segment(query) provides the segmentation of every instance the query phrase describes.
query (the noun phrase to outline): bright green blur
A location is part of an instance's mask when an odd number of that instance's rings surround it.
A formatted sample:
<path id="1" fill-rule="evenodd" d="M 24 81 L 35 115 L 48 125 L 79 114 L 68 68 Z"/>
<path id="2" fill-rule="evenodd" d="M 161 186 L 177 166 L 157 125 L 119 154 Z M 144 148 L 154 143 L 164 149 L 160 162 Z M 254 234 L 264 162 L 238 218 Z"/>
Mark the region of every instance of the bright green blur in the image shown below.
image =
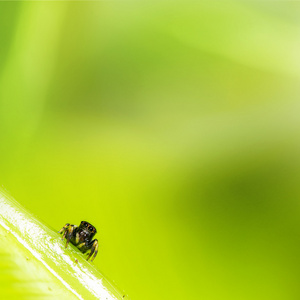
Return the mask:
<path id="1" fill-rule="evenodd" d="M 0 2 L 0 181 L 19 202 L 57 231 L 67 222 L 77 224 L 83 219 L 96 226 L 101 247 L 94 264 L 134 300 L 292 300 L 300 297 L 300 145 L 300 1 L 126 1 L 92 2 Z"/>

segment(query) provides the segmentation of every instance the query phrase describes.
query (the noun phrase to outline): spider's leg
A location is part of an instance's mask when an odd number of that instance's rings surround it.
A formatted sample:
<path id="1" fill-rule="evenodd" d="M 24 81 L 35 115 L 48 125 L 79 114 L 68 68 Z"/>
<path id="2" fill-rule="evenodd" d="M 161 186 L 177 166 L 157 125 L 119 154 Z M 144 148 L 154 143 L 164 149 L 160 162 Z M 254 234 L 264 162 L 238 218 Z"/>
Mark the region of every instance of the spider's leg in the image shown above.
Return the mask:
<path id="1" fill-rule="evenodd" d="M 84 242 L 82 243 L 78 245 L 77 244 L 77 248 L 81 249 L 83 247 L 87 244 Z M 83 252 L 84 253 L 86 250 Z M 81 250 L 81 251 L 82 251 L 83 250 Z"/>
<path id="2" fill-rule="evenodd" d="M 58 232 L 61 234 L 66 231 L 66 230 L 70 224 L 68 223 Z"/>
<path id="3" fill-rule="evenodd" d="M 62 240 L 65 238 L 68 232 L 68 230 L 70 226 L 70 225 L 68 222 L 59 232 L 60 234 L 64 233 L 63 234 Z"/>
<path id="4" fill-rule="evenodd" d="M 72 236 L 74 228 L 78 226 L 72 225 L 70 225 L 66 231 L 67 233 L 68 231 L 67 237 L 66 235 L 67 241 L 65 247 L 66 249 L 68 245 Z"/>
<path id="5" fill-rule="evenodd" d="M 88 256 L 87 259 L 88 261 L 93 254 L 94 254 L 94 255 L 91 261 L 93 261 L 95 258 L 97 254 L 98 250 L 98 240 L 96 239 L 92 241 L 89 245 L 90 246 L 91 244 L 91 251 Z"/>
<path id="6" fill-rule="evenodd" d="M 94 260 L 97 255 L 98 251 L 98 244 L 99 246 L 97 239 L 95 243 L 96 244 L 95 247 L 95 251 L 93 256 L 91 260 L 92 262 Z"/>
<path id="7" fill-rule="evenodd" d="M 75 241 L 77 246 L 78 245 L 80 240 L 80 236 L 78 232 L 77 232 L 75 236 Z M 77 226 L 76 225 L 76 227 L 77 227 Z"/>

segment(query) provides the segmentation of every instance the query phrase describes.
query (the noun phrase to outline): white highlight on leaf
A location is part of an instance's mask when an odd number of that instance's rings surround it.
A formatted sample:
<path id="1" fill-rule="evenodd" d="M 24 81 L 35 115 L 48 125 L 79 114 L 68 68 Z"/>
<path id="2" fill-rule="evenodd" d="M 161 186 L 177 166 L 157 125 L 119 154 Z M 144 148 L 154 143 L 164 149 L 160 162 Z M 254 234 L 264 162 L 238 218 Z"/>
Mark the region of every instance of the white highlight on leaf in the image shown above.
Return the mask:
<path id="1" fill-rule="evenodd" d="M 0 189 L 0 225 L 11 232 L 23 246 L 31 252 L 58 280 L 79 299 L 85 299 L 86 297 L 98 299 L 113 300 L 122 299 L 121 295 L 104 279 L 100 272 L 96 269 L 88 262 L 79 258 L 78 263 L 75 263 L 75 253 L 73 249 L 70 256 L 70 251 L 66 251 L 63 244 L 60 240 L 61 236 L 47 227 L 31 215 L 21 206 L 2 191 Z"/>

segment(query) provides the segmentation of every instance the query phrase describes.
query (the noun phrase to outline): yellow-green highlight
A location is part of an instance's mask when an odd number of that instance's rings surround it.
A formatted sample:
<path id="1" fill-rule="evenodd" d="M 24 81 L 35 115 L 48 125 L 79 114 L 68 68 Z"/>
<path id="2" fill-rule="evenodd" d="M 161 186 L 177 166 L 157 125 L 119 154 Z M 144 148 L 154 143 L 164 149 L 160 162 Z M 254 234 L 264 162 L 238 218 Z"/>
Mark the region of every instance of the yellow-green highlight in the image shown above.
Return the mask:
<path id="1" fill-rule="evenodd" d="M 300 2 L 296 1 L 113 1 L 48 1 L 0 2 L 0 181 L 19 202 L 56 230 L 69 223 L 78 225 L 82 219 L 92 223 L 98 230 L 99 252 L 93 264 L 134 300 L 180 300 L 184 299 L 223 300 L 294 300 L 300 297 L 299 285 L 300 171 L 299 106 L 300 48 Z"/>

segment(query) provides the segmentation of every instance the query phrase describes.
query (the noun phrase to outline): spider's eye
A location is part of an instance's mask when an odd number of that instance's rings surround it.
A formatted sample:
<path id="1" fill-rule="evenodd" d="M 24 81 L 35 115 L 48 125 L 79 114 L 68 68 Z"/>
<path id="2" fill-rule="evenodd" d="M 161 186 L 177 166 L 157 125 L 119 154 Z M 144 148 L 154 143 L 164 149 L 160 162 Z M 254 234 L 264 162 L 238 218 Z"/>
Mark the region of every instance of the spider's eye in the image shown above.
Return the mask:
<path id="1" fill-rule="evenodd" d="M 88 224 L 86 223 L 83 224 L 85 225 L 83 226 L 88 227 Z"/>
<path id="2" fill-rule="evenodd" d="M 93 231 L 93 227 L 91 225 L 89 228 L 90 231 Z"/>

